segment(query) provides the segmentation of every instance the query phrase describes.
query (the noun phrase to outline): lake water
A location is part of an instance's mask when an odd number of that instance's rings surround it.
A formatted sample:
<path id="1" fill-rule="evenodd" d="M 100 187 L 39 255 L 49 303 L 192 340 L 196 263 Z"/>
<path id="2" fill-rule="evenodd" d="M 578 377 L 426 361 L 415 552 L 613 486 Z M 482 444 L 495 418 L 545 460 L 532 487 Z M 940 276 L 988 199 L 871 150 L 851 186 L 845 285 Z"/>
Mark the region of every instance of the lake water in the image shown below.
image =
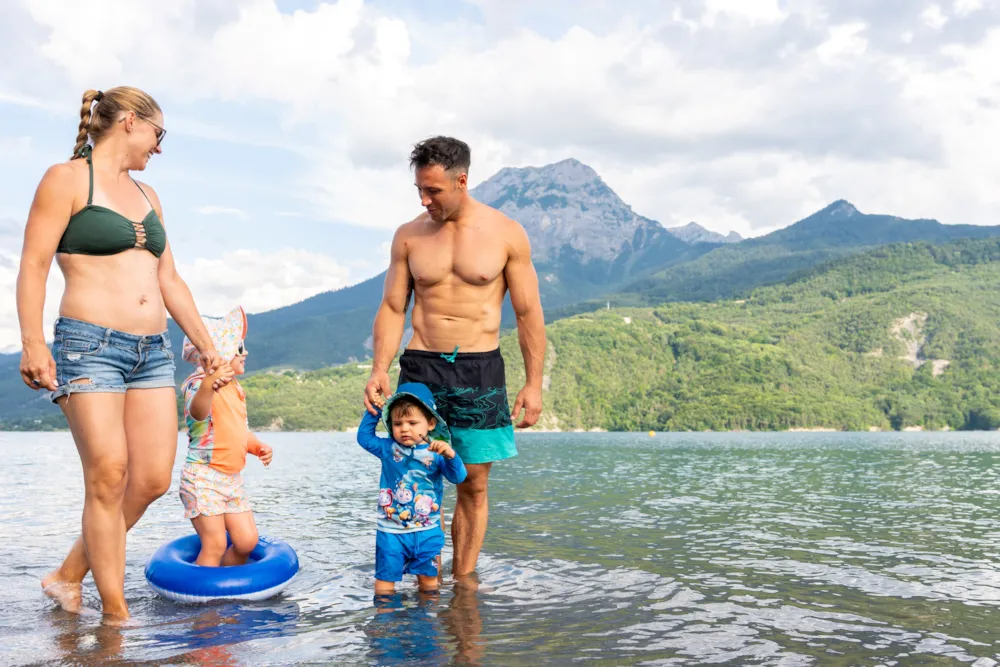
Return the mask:
<path id="1" fill-rule="evenodd" d="M 497 465 L 492 476 L 491 521 L 479 570 L 482 585 L 479 592 L 444 590 L 438 598 L 423 599 L 408 578 L 390 604 L 375 606 L 372 593 L 377 461 L 357 447 L 351 434 L 264 434 L 276 452 L 269 470 L 250 456 L 245 476 L 261 532 L 283 538 L 298 551 L 302 572 L 279 598 L 264 602 L 185 607 L 156 597 L 142 575 L 147 557 L 164 541 L 191 532 L 176 494 L 181 448 L 172 487 L 129 535 L 126 588 L 134 622 L 126 628 L 106 627 L 97 616 L 68 616 L 41 594 L 38 580 L 58 564 L 78 531 L 82 494 L 81 467 L 68 433 L 1 434 L 0 545 L 0 664 L 103 664 L 115 660 L 148 664 L 285 665 L 300 662 L 339 664 L 443 664 L 538 665 L 587 660 L 609 665 L 993 665 L 1000 661 L 1000 434 L 986 433 L 601 434 L 533 434 L 519 437 L 520 458 Z M 84 600 L 96 610 L 100 602 L 88 576 Z M 444 509 L 450 515 L 455 494 L 449 490 Z"/>

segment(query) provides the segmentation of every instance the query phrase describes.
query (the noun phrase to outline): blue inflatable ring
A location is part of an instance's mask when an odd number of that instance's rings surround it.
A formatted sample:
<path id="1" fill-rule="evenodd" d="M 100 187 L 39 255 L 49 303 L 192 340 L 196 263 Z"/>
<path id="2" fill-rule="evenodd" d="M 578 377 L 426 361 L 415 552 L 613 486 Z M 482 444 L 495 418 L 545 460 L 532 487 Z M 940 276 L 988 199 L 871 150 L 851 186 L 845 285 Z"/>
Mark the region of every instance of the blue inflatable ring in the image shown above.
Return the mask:
<path id="1" fill-rule="evenodd" d="M 161 546 L 150 558 L 144 571 L 148 584 L 157 594 L 175 601 L 197 603 L 223 599 L 262 600 L 278 595 L 292 580 L 299 570 L 298 558 L 294 550 L 284 541 L 261 536 L 245 565 L 222 567 L 206 567 L 193 564 L 202 546 L 196 533 L 176 539 Z"/>

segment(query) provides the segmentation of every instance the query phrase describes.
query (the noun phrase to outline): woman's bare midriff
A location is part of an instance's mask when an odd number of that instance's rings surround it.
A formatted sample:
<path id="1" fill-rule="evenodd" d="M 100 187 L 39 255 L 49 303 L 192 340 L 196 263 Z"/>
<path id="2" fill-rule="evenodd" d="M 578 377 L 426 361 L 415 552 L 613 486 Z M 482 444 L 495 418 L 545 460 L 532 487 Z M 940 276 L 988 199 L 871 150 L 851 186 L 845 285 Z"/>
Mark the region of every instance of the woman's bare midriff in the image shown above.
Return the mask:
<path id="1" fill-rule="evenodd" d="M 132 249 L 114 255 L 104 256 L 57 254 L 56 259 L 65 278 L 65 286 L 59 312 L 61 316 L 136 335 L 153 335 L 161 333 L 167 329 L 166 313 L 157 277 L 158 259 L 146 249 Z"/>

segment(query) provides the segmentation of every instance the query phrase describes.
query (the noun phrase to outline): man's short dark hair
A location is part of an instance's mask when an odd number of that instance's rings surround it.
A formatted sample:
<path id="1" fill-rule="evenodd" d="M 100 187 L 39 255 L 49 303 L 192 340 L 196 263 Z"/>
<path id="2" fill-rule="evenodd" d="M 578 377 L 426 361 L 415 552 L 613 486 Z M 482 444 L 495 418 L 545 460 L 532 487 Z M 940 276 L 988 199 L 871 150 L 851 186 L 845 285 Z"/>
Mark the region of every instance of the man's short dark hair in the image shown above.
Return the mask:
<path id="1" fill-rule="evenodd" d="M 410 155 L 410 167 L 418 169 L 434 165 L 439 165 L 446 171 L 460 170 L 468 173 L 471 163 L 471 152 L 469 146 L 464 142 L 455 138 L 443 136 L 437 136 L 425 140 L 415 145 Z"/>

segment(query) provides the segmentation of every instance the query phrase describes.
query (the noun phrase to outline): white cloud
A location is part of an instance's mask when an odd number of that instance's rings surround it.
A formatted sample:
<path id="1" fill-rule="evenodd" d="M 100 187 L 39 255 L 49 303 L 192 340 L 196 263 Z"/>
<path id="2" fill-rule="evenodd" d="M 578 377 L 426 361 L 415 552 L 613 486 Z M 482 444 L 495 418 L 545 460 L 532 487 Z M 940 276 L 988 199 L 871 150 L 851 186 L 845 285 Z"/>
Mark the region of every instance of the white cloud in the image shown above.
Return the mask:
<path id="1" fill-rule="evenodd" d="M 24 95 L 7 93 L 0 91 L 0 103 L 25 107 L 46 108 L 47 105 L 40 100 L 29 96 Z"/>
<path id="2" fill-rule="evenodd" d="M 857 22 L 849 24 L 833 26 L 829 29 L 829 38 L 824 43 L 817 47 L 816 51 L 821 61 L 827 64 L 835 63 L 838 59 L 865 54 L 869 43 L 862 35 L 868 25 Z"/>
<path id="3" fill-rule="evenodd" d="M 236 305 L 242 305 L 250 313 L 262 312 L 297 302 L 319 293 L 346 286 L 352 283 L 350 270 L 326 255 L 299 249 L 283 249 L 272 252 L 263 252 L 255 250 L 236 250 L 214 259 L 200 258 L 190 262 L 178 262 L 178 271 L 190 288 L 200 311 L 206 314 L 224 313 Z"/>
<path id="4" fill-rule="evenodd" d="M 351 269 L 324 254 L 295 249 L 282 249 L 269 252 L 254 250 L 235 250 L 217 258 L 199 258 L 189 262 L 178 261 L 178 270 L 191 289 L 200 311 L 207 314 L 220 314 L 240 303 L 250 312 L 260 312 L 297 302 L 319 293 L 346 286 L 354 282 Z M 16 285 L 24 225 L 9 219 L 0 219 L 0 353 L 20 350 L 20 335 L 16 302 Z M 65 283 L 61 272 L 54 261 L 48 277 L 43 319 L 44 335 L 50 341 Z"/>
<path id="5" fill-rule="evenodd" d="M 908 7 L 837 3 L 833 0 L 679 0 L 665 10 L 660 2 L 546 3 L 474 1 L 490 23 L 480 27 L 463 20 L 407 21 L 358 0 L 319 3 L 314 10 L 283 14 L 272 0 L 177 2 L 164 6 L 106 0 L 93 8 L 66 1 L 22 2 L 31 23 L 20 32 L 35 35 L 34 69 L 45 74 L 28 83 L 14 74 L 0 74 L 0 90 L 19 100 L 69 98 L 97 82 L 140 81 L 158 94 L 169 118 L 171 103 L 187 105 L 180 126 L 195 134 L 226 135 L 226 123 L 212 115 L 212 102 L 226 102 L 254 116 L 245 141 L 287 148 L 306 161 L 308 171 L 298 175 L 308 197 L 301 209 L 369 227 L 393 228 L 419 211 L 406 160 L 411 143 L 435 133 L 453 133 L 473 145 L 473 185 L 503 166 L 536 165 L 573 156 L 591 164 L 638 212 L 666 222 L 696 220 L 717 230 L 731 227 L 744 234 L 794 220 L 805 209 L 845 196 L 866 210 L 935 217 L 951 222 L 994 222 L 994 159 L 981 149 L 985 137 L 995 137 L 995 91 L 970 82 L 988 77 L 995 59 L 989 28 L 1000 24 L 996 10 L 976 0 Z M 557 25 L 533 29 L 523 21 L 541 12 Z"/>
<path id="6" fill-rule="evenodd" d="M 958 16 L 964 16 L 983 9 L 984 5 L 983 0 L 954 0 L 953 5 L 953 11 Z"/>
<path id="7" fill-rule="evenodd" d="M 19 269 L 24 226 L 10 219 L 0 219 L 0 352 L 6 353 L 19 351 L 21 337 L 17 310 L 16 293 L 16 286 Z M 53 263 L 47 281 L 46 295 L 43 311 L 43 333 L 47 340 L 51 340 L 53 324 L 58 314 L 60 298 L 64 287 L 64 280 L 58 267 Z"/>
<path id="8" fill-rule="evenodd" d="M 226 207 L 211 205 L 204 205 L 196 209 L 197 212 L 203 215 L 224 215 L 237 217 L 245 220 L 250 217 L 241 209 L 233 207 Z"/>
<path id="9" fill-rule="evenodd" d="M 939 30 L 947 24 L 948 18 L 944 13 L 940 6 L 936 4 L 932 4 L 925 8 L 921 14 L 921 19 L 926 25 L 934 30 Z"/>
<path id="10" fill-rule="evenodd" d="M 770 23 L 782 21 L 788 16 L 788 12 L 781 7 L 783 3 L 779 0 L 705 0 L 705 17 L 704 22 L 708 25 L 712 25 L 719 15 L 735 16 L 753 23 Z"/>

